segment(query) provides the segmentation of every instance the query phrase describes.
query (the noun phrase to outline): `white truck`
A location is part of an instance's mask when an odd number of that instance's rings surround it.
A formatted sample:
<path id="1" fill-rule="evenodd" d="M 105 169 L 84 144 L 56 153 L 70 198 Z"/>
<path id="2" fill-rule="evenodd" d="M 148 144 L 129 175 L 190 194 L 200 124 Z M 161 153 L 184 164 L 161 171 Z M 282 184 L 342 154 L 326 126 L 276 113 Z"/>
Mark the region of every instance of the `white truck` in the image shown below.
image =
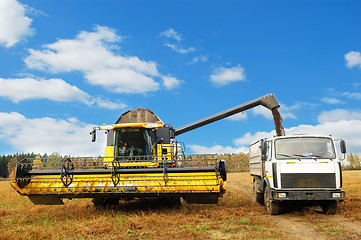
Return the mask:
<path id="1" fill-rule="evenodd" d="M 335 139 L 329 136 L 293 135 L 291 136 L 279 136 L 267 139 L 262 139 L 257 141 L 249 146 L 249 152 L 250 172 L 253 177 L 253 200 L 265 206 L 269 214 L 276 215 L 280 213 L 280 209 L 288 203 L 292 203 L 301 202 L 308 205 L 320 205 L 323 213 L 331 214 L 335 214 L 337 210 L 337 202 L 345 200 L 345 192 L 341 190 L 342 184 L 341 158 L 345 156 L 338 156 L 338 151 L 336 151 Z M 346 154 L 346 146 L 344 140 L 340 140 L 340 153 Z"/>

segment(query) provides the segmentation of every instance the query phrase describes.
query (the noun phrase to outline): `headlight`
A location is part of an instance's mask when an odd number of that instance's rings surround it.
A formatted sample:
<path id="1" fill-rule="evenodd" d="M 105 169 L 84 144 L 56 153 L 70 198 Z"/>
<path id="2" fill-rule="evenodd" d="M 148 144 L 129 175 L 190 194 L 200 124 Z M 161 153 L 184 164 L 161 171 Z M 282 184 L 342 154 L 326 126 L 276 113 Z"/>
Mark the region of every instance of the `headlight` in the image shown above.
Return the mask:
<path id="1" fill-rule="evenodd" d="M 340 198 L 341 196 L 341 194 L 339 193 L 332 193 L 332 197 L 335 198 Z"/>
<path id="2" fill-rule="evenodd" d="M 286 193 L 276 193 L 276 198 L 285 198 L 286 197 Z"/>

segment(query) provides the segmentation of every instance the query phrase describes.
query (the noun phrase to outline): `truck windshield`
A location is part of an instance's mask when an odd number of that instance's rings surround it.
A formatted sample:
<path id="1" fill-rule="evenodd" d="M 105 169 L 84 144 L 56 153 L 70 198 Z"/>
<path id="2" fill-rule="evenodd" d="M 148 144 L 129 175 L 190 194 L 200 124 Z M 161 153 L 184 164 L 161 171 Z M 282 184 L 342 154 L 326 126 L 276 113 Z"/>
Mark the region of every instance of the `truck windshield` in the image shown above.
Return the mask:
<path id="1" fill-rule="evenodd" d="M 336 158 L 332 140 L 328 138 L 312 137 L 300 137 L 298 138 L 284 138 L 275 140 L 275 149 L 276 159 L 288 159 L 293 158 L 299 159 L 303 158 L 326 159 L 332 159 Z"/>

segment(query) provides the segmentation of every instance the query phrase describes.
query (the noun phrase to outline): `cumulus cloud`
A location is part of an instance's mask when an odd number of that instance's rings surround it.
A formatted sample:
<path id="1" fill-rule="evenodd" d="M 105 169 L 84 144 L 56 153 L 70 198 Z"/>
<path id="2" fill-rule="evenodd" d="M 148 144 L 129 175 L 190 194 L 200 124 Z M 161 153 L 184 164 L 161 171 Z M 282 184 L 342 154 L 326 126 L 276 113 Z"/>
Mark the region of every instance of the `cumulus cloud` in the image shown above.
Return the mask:
<path id="1" fill-rule="evenodd" d="M 50 80 L 40 79 L 27 78 L 17 79 L 8 79 L 0 78 L 0 96 L 7 98 L 13 102 L 18 103 L 25 100 L 38 99 L 47 99 L 52 101 L 69 102 L 80 102 L 87 105 L 93 105 L 105 108 L 112 109 L 117 109 L 124 108 L 127 106 L 122 103 L 116 103 L 105 100 L 100 98 L 96 98 L 91 96 L 87 93 L 74 86 L 67 83 L 61 79 L 48 79 Z"/>
<path id="2" fill-rule="evenodd" d="M 251 110 L 253 114 L 253 115 L 258 116 L 260 115 L 267 119 L 272 120 L 273 118 L 272 112 L 268 109 L 262 106 L 258 106 L 256 107 Z"/>
<path id="3" fill-rule="evenodd" d="M 181 42 L 183 39 L 181 35 L 173 29 L 171 28 L 161 33 L 160 32 L 160 36 L 165 37 L 167 41 L 167 42 L 163 45 L 168 47 L 174 51 L 181 54 L 187 54 L 187 53 L 196 51 L 197 50 L 193 47 L 183 47 L 181 43 Z"/>
<path id="4" fill-rule="evenodd" d="M 361 120 L 361 111 L 359 110 L 352 110 L 338 109 L 334 109 L 336 110 L 327 111 L 323 111 L 318 117 L 318 121 L 321 123 L 331 122 L 335 122 L 343 120 Z"/>
<path id="5" fill-rule="evenodd" d="M 15 0 L 1 0 L 0 3 L 0 44 L 8 48 L 13 46 L 20 41 L 34 34 L 34 29 L 30 28 L 31 23 L 32 19 L 25 15 L 26 11 L 26 7 L 19 2 Z"/>
<path id="6" fill-rule="evenodd" d="M 246 77 L 244 72 L 244 68 L 242 68 L 239 64 L 238 66 L 230 68 L 221 67 L 214 69 L 213 73 L 210 77 L 210 81 L 214 83 L 215 85 L 220 87 L 223 86 L 227 85 L 233 82 L 241 81 L 245 81 Z"/>
<path id="7" fill-rule="evenodd" d="M 360 67 L 361 69 L 361 56 L 360 52 L 352 51 L 346 54 L 345 53 L 346 66 L 350 68 L 356 67 Z"/>
<path id="8" fill-rule="evenodd" d="M 160 84 L 156 79 L 163 77 L 158 71 L 157 64 L 152 61 L 144 61 L 135 56 L 123 56 L 118 54 L 119 46 L 116 44 L 120 42 L 124 39 L 117 35 L 114 29 L 102 26 L 96 26 L 93 32 L 89 32 L 83 31 L 78 34 L 75 39 L 58 39 L 55 43 L 43 45 L 43 50 L 39 50 L 29 49 L 29 56 L 25 58 L 25 62 L 28 68 L 57 73 L 76 71 L 83 73 L 86 80 L 90 83 L 95 85 L 99 85 L 110 91 L 118 93 L 144 93 L 156 91 L 160 89 Z"/>
<path id="9" fill-rule="evenodd" d="M 162 76 L 163 82 L 164 87 L 167 89 L 173 89 L 178 87 L 178 86 L 183 82 L 173 77 L 169 76 Z"/>
<path id="10" fill-rule="evenodd" d="M 11 146 L 15 150 L 21 152 L 50 153 L 57 152 L 63 155 L 82 156 L 96 156 L 103 155 L 105 144 L 105 134 L 98 133 L 98 141 L 92 144 L 89 133 L 95 125 L 82 122 L 75 118 L 63 119 L 57 119 L 45 117 L 43 118 L 35 118 L 31 119 L 15 112 L 8 113 L 0 112 L 0 141 Z"/>

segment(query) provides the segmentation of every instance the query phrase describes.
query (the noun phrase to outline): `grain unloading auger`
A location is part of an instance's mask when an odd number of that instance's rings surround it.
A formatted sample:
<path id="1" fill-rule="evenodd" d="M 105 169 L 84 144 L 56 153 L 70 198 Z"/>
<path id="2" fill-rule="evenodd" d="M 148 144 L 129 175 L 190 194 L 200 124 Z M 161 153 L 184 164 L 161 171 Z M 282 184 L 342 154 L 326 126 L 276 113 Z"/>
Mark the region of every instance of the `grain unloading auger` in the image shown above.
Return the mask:
<path id="1" fill-rule="evenodd" d="M 264 96 L 179 128 L 175 129 L 169 125 L 165 125 L 156 114 L 144 109 L 136 109 L 123 113 L 115 124 L 96 127 L 91 131 L 93 142 L 96 138 L 96 131 L 105 130 L 107 134 L 107 144 L 103 157 L 86 157 L 46 158 L 23 159 L 17 163 L 15 182 L 10 183 L 20 195 L 28 196 L 34 204 L 55 205 L 63 204 L 62 198 L 92 198 L 95 205 L 114 204 L 120 199 L 149 198 L 162 198 L 170 200 L 177 200 L 182 198 L 188 203 L 216 203 L 226 190 L 226 166 L 223 160 L 219 161 L 216 155 L 185 155 L 180 144 L 173 140 L 176 136 L 251 108 L 261 105 L 277 113 L 279 105 L 273 94 L 269 94 Z M 274 114 L 275 123 L 279 121 L 278 115 Z"/>

